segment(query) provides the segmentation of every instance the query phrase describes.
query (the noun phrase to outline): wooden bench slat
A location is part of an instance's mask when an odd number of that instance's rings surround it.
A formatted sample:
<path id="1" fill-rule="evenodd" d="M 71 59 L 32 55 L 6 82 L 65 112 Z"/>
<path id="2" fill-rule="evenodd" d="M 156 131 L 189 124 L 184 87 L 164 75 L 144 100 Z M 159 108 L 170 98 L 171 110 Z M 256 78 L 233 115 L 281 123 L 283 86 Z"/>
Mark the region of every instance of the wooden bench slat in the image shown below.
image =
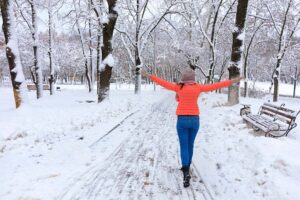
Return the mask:
<path id="1" fill-rule="evenodd" d="M 289 119 L 291 119 L 295 118 L 295 115 L 287 112 L 282 111 L 272 107 L 265 105 L 264 105 L 260 108 L 265 109 L 269 111 L 275 113 L 273 114 L 281 115 Z"/>
<path id="2" fill-rule="evenodd" d="M 274 113 L 269 111 L 270 110 L 261 110 L 261 114 L 264 114 L 269 116 L 273 118 L 279 119 L 279 120 L 284 122 L 286 123 L 290 123 L 292 119 L 288 118 L 285 117 L 281 115 L 275 114 Z"/>
<path id="3" fill-rule="evenodd" d="M 264 103 L 264 105 L 265 105 L 276 108 L 276 109 L 291 113 L 291 114 L 295 114 L 295 111 L 282 106 L 281 104 L 281 106 L 277 106 L 269 103 Z"/>
<path id="4" fill-rule="evenodd" d="M 246 116 L 243 116 L 243 119 L 254 125 L 256 127 L 260 129 L 265 132 L 268 132 L 268 129 L 264 126 L 258 123 L 254 120 Z"/>
<path id="5" fill-rule="evenodd" d="M 260 124 L 266 127 L 270 130 L 286 130 L 287 128 L 287 126 L 283 124 L 281 124 L 270 119 L 268 119 L 260 115 L 254 115 L 250 114 L 252 115 L 248 115 L 246 116 L 250 118 L 255 121 L 256 121 Z"/>

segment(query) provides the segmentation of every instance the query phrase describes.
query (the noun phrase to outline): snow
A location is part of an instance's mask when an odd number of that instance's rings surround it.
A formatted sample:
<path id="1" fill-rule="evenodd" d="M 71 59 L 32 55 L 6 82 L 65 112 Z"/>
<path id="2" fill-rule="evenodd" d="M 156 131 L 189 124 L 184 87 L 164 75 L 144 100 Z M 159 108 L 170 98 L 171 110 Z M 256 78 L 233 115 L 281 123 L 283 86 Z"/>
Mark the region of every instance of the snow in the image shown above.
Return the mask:
<path id="1" fill-rule="evenodd" d="M 204 174 L 209 182 L 216 187 L 223 199 L 296 199 L 300 192 L 296 189 L 299 179 L 300 172 L 299 167 L 300 162 L 295 161 L 299 152 L 299 129 L 293 130 L 289 137 L 277 139 L 261 137 L 252 130 L 248 128 L 238 115 L 240 106 L 230 107 L 223 106 L 222 102 L 226 102 L 226 96 L 218 97 L 218 101 L 211 102 L 212 94 L 204 103 L 205 105 L 201 119 L 203 139 L 205 142 L 197 146 L 202 150 L 202 154 L 209 152 L 215 155 L 214 162 L 209 161 L 214 157 L 208 158 L 199 155 L 199 159 L 200 170 L 205 170 Z M 241 104 L 252 104 L 252 112 L 256 113 L 260 105 L 268 99 L 245 99 L 241 98 Z M 299 110 L 299 100 L 283 99 L 286 104 L 296 110 Z M 211 130 L 212 124 L 218 124 L 215 130 Z M 286 188 L 282 181 L 291 186 Z M 208 108 L 210 103 L 214 109 Z"/>
<path id="2" fill-rule="evenodd" d="M 114 59 L 112 55 L 113 54 L 109 54 L 102 62 L 100 66 L 101 69 L 105 69 L 103 68 L 107 65 L 111 67 L 113 67 L 115 63 Z"/>
<path id="3" fill-rule="evenodd" d="M 109 19 L 107 14 L 103 14 L 105 15 L 102 15 L 101 19 L 101 23 L 104 24 L 108 24 L 109 23 Z"/>
<path id="4" fill-rule="evenodd" d="M 241 60 L 242 58 L 239 60 L 234 62 L 232 61 L 229 62 L 229 66 L 235 66 L 241 69 L 242 65 L 243 64 Z M 241 49 L 240 48 L 240 50 L 241 50 Z"/>
<path id="5" fill-rule="evenodd" d="M 280 51 L 277 56 L 277 59 L 280 60 L 282 59 L 283 55 L 282 51 L 281 53 Z"/>
<path id="6" fill-rule="evenodd" d="M 245 30 L 244 30 L 237 36 L 237 40 L 238 39 L 242 41 L 246 40 L 245 39 Z"/>
<path id="7" fill-rule="evenodd" d="M 114 59 L 112 55 L 113 54 L 109 54 L 104 60 L 104 63 L 108 64 L 110 66 L 114 66 Z"/>
<path id="8" fill-rule="evenodd" d="M 239 32 L 240 28 L 236 26 L 233 28 L 233 34 L 235 32 Z"/>
<path id="9" fill-rule="evenodd" d="M 182 185 L 178 144 L 175 113 L 176 105 L 174 93 L 161 89 L 152 92 L 153 85 L 143 86 L 141 95 L 134 95 L 133 86 L 129 89 L 128 85 L 112 85 L 109 99 L 100 104 L 85 102 L 90 99 L 96 101 L 96 94 L 90 93 L 82 86 L 61 86 L 62 90 L 53 96 L 46 95 L 43 99 L 35 100 L 35 92 L 30 92 L 31 103 L 15 111 L 10 88 L 0 88 L 0 92 L 6 98 L 0 98 L 0 166 L 2 174 L 0 178 L 0 200 L 21 199 L 191 199 L 224 199 L 266 199 L 297 200 L 300 194 L 298 187 L 300 183 L 300 160 L 298 159 L 300 151 L 300 126 L 293 129 L 289 136 L 277 139 L 264 137 L 255 132 L 243 122 L 239 114 L 240 105 L 230 107 L 225 105 L 227 96 L 222 94 L 209 93 L 200 95 L 199 104 L 201 112 L 200 129 L 195 142 L 191 187 L 186 189 Z M 257 112 L 260 105 L 269 99 L 260 99 L 241 98 L 241 104 L 252 104 L 252 111 Z M 299 110 L 299 99 L 281 98 L 278 104 L 285 103 L 288 108 Z M 115 127 L 113 131 L 99 141 L 98 140 Z M 299 115 L 296 123 L 300 123 Z"/>

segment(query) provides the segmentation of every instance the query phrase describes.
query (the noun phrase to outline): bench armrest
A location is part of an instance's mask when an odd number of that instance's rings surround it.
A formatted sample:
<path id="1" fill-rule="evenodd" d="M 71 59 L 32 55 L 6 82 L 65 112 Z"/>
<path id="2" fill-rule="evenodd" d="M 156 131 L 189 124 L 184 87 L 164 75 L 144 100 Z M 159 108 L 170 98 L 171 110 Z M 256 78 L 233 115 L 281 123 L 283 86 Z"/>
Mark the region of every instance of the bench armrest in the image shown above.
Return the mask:
<path id="1" fill-rule="evenodd" d="M 244 107 L 242 108 L 250 108 L 252 106 L 249 104 L 240 104 Z"/>
<path id="2" fill-rule="evenodd" d="M 247 115 L 251 113 L 251 105 L 247 104 L 240 104 L 243 105 L 243 108 L 240 109 L 240 116 Z"/>
<path id="3" fill-rule="evenodd" d="M 300 109 L 295 116 L 296 118 L 300 112 Z"/>

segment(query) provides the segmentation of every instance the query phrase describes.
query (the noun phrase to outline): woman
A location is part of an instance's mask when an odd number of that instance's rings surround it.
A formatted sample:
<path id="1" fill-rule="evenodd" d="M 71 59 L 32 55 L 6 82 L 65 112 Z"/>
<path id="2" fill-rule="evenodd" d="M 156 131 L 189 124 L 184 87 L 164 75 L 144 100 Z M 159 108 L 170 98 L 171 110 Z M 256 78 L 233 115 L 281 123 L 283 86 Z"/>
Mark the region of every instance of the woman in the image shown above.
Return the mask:
<path id="1" fill-rule="evenodd" d="M 184 181 L 184 187 L 189 187 L 189 182 L 191 177 L 189 171 L 192 160 L 194 143 L 197 133 L 199 129 L 199 114 L 200 114 L 197 102 L 199 95 L 203 92 L 207 92 L 230 86 L 231 84 L 239 82 L 243 78 L 241 77 L 212 84 L 199 84 L 195 82 L 195 71 L 190 68 L 182 72 L 181 82 L 177 84 L 166 81 L 159 78 L 154 75 L 149 74 L 142 70 L 142 75 L 148 77 L 156 83 L 169 90 L 176 92 L 176 99 L 178 103 L 176 114 L 178 116 L 177 123 L 177 131 L 179 139 L 180 147 L 180 153 L 182 165 L 181 169 L 183 173 Z"/>

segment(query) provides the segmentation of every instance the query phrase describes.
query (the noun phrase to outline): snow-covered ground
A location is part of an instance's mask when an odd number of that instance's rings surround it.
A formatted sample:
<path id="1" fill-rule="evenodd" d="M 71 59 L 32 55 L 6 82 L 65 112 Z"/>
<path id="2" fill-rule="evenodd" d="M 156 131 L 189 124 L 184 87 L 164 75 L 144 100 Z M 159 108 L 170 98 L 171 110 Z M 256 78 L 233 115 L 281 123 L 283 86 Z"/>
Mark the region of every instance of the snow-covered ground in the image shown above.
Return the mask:
<path id="1" fill-rule="evenodd" d="M 296 127 L 287 137 L 275 139 L 258 135 L 244 123 L 239 115 L 240 105 L 230 107 L 225 105 L 227 95 L 211 93 L 201 95 L 199 102 L 201 113 L 201 125 L 195 144 L 194 159 L 192 169 L 192 184 L 190 188 L 183 188 L 178 151 L 178 141 L 175 127 L 176 121 L 175 111 L 176 105 L 174 94 L 163 89 L 152 91 L 153 86 L 143 87 L 142 95 L 135 95 L 129 86 L 113 86 L 109 100 L 99 104 L 87 101 L 96 99 L 96 94 L 89 94 L 85 88 L 80 86 L 70 87 L 62 86 L 62 90 L 51 97 L 45 94 L 44 98 L 38 101 L 34 99 L 34 91 L 29 94 L 30 103 L 17 110 L 14 109 L 10 88 L 1 88 L 0 109 L 0 200 L 19 199 L 145 199 L 228 199 L 235 200 L 246 199 L 299 200 L 300 170 L 300 127 Z M 255 113 L 262 103 L 268 101 L 269 97 L 262 99 L 241 99 L 241 103 L 253 104 L 252 109 Z M 300 99 L 280 98 L 279 104 L 283 102 L 290 108 L 300 110 Z M 296 121 L 300 125 L 300 116 Z"/>
<path id="2" fill-rule="evenodd" d="M 257 90 L 267 93 L 269 93 L 269 89 L 271 85 L 271 83 L 269 82 L 257 82 L 249 81 L 248 83 L 248 87 L 251 88 L 255 88 Z M 290 84 L 280 83 L 279 84 L 279 94 L 282 95 L 292 96 L 293 94 L 294 86 Z M 297 86 L 296 89 L 296 96 L 300 96 L 300 86 Z M 243 81 L 241 81 L 241 87 L 245 86 L 244 85 Z M 272 87 L 271 93 L 273 93 L 273 89 Z"/>

